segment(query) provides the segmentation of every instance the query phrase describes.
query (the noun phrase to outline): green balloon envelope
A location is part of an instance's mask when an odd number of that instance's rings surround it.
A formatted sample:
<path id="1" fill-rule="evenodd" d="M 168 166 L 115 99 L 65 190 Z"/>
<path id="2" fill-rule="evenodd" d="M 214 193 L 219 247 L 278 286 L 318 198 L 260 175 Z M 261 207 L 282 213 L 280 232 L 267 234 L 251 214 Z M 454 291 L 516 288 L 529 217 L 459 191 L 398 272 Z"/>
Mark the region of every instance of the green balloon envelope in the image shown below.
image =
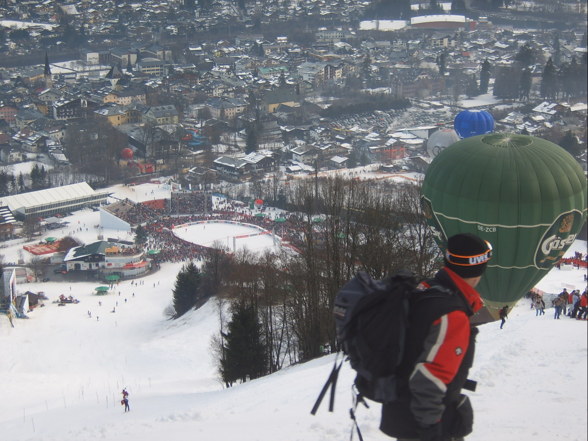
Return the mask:
<path id="1" fill-rule="evenodd" d="M 434 159 L 428 169 L 423 183 L 421 200 L 425 214 L 440 247 L 444 250 L 447 238 L 455 234 L 465 232 L 473 233 L 490 242 L 493 247 L 493 255 L 485 274 L 477 288 L 491 310 L 514 304 L 541 280 L 572 244 L 586 219 L 587 182 L 583 170 L 574 158 L 562 148 L 546 140 L 525 135 L 496 133 L 468 138 L 449 146 Z"/>

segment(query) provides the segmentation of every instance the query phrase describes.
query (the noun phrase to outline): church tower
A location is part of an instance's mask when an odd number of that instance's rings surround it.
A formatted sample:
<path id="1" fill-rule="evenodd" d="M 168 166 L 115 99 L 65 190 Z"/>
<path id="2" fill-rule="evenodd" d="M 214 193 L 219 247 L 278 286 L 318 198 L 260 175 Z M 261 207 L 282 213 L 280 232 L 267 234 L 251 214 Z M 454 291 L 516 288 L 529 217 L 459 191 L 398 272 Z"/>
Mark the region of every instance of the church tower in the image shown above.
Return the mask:
<path id="1" fill-rule="evenodd" d="M 52 78 L 47 51 L 45 55 L 44 75 L 44 79 L 45 87 L 47 88 L 51 88 L 52 84 Z"/>

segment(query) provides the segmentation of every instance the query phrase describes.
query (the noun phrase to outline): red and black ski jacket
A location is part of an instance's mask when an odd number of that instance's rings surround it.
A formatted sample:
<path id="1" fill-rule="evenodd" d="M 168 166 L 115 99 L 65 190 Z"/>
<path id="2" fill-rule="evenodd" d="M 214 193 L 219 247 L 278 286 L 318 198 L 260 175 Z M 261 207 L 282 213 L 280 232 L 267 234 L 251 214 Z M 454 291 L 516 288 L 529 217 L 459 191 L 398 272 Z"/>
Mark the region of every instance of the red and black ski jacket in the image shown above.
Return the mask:
<path id="1" fill-rule="evenodd" d="M 380 429 L 389 436 L 400 438 L 418 438 L 417 425 L 426 426 L 442 422 L 444 434 L 451 434 L 456 411 L 462 388 L 467 379 L 468 372 L 473 362 L 477 329 L 470 324 L 470 316 L 482 307 L 482 302 L 478 292 L 452 271 L 444 267 L 429 281 L 420 284 L 411 303 L 409 327 L 404 358 L 400 368 L 399 398 L 396 402 L 383 405 Z"/>

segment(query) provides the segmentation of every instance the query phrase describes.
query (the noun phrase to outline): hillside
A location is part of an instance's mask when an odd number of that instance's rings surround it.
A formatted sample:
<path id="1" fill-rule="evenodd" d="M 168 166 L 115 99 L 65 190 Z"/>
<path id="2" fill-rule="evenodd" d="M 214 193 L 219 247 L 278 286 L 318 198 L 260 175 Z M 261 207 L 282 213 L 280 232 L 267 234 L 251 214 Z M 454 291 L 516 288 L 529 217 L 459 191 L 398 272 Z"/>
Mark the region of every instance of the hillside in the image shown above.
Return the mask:
<path id="1" fill-rule="evenodd" d="M 349 368 L 344 369 L 338 386 L 335 413 L 329 414 L 324 403 L 317 416 L 310 416 L 309 411 L 331 369 L 332 355 L 283 370 L 273 375 L 227 389 L 218 381 L 210 344 L 211 336 L 218 331 L 218 313 L 214 300 L 176 321 L 169 321 L 163 312 L 171 301 L 171 290 L 180 264 L 165 264 L 159 272 L 136 283 L 124 281 L 106 296 L 96 297 L 93 283 L 64 283 L 26 284 L 30 291 L 43 290 L 51 300 L 61 293 L 79 298 L 80 303 L 60 307 L 50 302 L 31 313 L 29 320 L 17 320 L 15 328 L 9 328 L 7 318 L 0 318 L 0 376 L 3 380 L 0 407 L 1 440 L 10 441 L 151 441 L 192 439 L 227 441 L 339 441 L 348 438 L 351 425 L 348 415 L 353 374 Z M 543 317 L 536 317 L 527 300 L 522 300 L 511 314 L 504 329 L 493 323 L 481 327 L 475 365 L 471 377 L 479 381 L 478 391 L 471 394 L 476 413 L 475 433 L 467 440 L 566 441 L 587 441 L 587 359 L 586 322 L 568 319 L 553 320 L 551 308 Z M 554 270 L 538 286 L 546 292 L 558 292 L 564 284 L 584 290 L 584 270 Z M 379 406 L 358 410 L 359 420 L 366 441 L 389 440 L 377 430 Z M 122 387 L 129 389 L 131 412 L 125 414 L 120 403 Z M 572 248 L 586 253 L 586 242 L 577 241 Z"/>

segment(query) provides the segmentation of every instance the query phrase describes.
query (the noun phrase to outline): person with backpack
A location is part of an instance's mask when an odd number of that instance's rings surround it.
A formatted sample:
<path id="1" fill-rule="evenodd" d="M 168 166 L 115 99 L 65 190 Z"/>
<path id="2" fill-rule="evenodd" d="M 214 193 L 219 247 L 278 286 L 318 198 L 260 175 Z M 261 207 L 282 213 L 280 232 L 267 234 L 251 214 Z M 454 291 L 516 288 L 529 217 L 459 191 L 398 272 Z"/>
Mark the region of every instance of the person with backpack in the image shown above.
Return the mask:
<path id="1" fill-rule="evenodd" d="M 492 248 L 490 243 L 472 234 L 466 233 L 452 236 L 448 240 L 445 255 L 445 266 L 430 280 L 420 283 L 415 290 L 416 298 L 411 305 L 404 357 L 398 369 L 398 399 L 382 405 L 380 429 L 386 434 L 401 441 L 458 441 L 473 431 L 473 411 L 468 397 L 460 392 L 466 385 L 468 372 L 473 363 L 475 339 L 477 328 L 470 323 L 470 317 L 483 307 L 482 299 L 475 288 L 478 284 L 492 255 Z"/>

